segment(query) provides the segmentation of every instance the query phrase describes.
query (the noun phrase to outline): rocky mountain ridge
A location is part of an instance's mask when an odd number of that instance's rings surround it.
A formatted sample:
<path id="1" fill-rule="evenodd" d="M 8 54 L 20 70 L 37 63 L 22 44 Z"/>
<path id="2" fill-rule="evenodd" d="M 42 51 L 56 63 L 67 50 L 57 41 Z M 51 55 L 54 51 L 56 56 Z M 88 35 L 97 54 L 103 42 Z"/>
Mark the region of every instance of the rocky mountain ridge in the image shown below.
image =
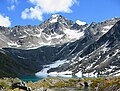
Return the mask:
<path id="1" fill-rule="evenodd" d="M 69 20 L 64 17 L 60 15 L 54 15 L 47 20 L 42 23 L 38 26 L 30 26 L 32 25 L 24 26 L 16 26 L 12 28 L 10 28 L 0 27 L 0 33 L 4 35 L 3 36 L 7 39 L 4 39 L 5 41 L 8 40 L 6 44 L 0 47 L 6 47 L 21 48 L 19 49 L 26 48 L 30 48 L 43 46 L 48 45 L 62 44 L 67 42 L 74 41 L 78 39 L 85 34 L 82 31 L 82 29 L 87 27 L 87 23 L 86 25 L 77 25 L 79 24 L 72 22 L 74 21 Z M 73 36 L 74 33 L 77 36 Z M 77 30 L 75 29 L 76 27 L 77 29 Z M 78 31 L 79 30 L 81 31 Z"/>
<path id="2" fill-rule="evenodd" d="M 52 70 L 53 71 L 53 70 L 59 73 L 59 72 L 66 71 L 72 71 L 71 73 L 75 75 L 84 76 L 90 77 L 93 76 L 106 76 L 110 75 L 112 76 L 114 75 L 119 76 L 120 72 L 120 68 L 119 65 L 120 61 L 119 57 L 120 49 L 119 45 L 120 41 L 119 37 L 120 27 L 120 21 L 119 21 L 104 35 L 98 40 L 91 44 L 85 48 L 83 50 L 73 57 L 70 57 L 69 60 L 73 60 L 72 61 L 66 64 L 64 64 L 60 66 L 59 67 Z M 52 75 L 56 75 L 53 73 L 52 73 Z M 66 65 L 68 66 L 65 66 Z"/>
<path id="3" fill-rule="evenodd" d="M 65 76 L 70 77 L 74 75 L 74 76 L 83 77 L 83 76 L 88 77 L 98 76 L 115 75 L 119 75 L 120 68 L 118 67 L 120 66 L 119 61 L 119 42 L 120 22 L 120 18 L 113 18 L 102 22 L 96 23 L 94 22 L 90 24 L 80 25 L 72 21 L 67 19 L 60 15 L 53 15 L 53 16 L 38 26 L 16 26 L 12 28 L 8 28 L 0 27 L 0 36 L 1 34 L 0 41 L 2 50 L 1 53 L 4 49 L 4 55 L 9 55 L 12 59 L 13 62 L 18 62 L 16 63 L 22 64 L 22 71 L 27 68 L 26 73 L 28 74 L 25 74 L 23 71 L 23 75 L 28 75 L 33 74 L 40 77 L 53 76 Z M 16 73 L 15 75 L 19 76 L 20 75 Z M 31 69 L 33 69 L 33 70 L 30 74 Z M 5 72 L 5 69 L 1 70 Z M 9 71 L 13 71 L 13 69 L 11 70 Z M 28 69 L 29 66 L 30 69 Z"/>

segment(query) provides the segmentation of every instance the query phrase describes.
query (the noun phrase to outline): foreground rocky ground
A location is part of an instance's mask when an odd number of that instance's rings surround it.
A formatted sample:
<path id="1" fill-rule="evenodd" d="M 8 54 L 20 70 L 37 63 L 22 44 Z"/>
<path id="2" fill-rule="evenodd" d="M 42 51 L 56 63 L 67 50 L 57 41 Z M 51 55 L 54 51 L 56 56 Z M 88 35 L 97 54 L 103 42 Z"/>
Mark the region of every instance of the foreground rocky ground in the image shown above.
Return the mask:
<path id="1" fill-rule="evenodd" d="M 17 78 L 1 78 L 0 81 L 0 91 L 120 91 L 120 77 L 102 77 L 100 78 L 48 78 L 35 82 L 24 82 L 20 80 Z"/>

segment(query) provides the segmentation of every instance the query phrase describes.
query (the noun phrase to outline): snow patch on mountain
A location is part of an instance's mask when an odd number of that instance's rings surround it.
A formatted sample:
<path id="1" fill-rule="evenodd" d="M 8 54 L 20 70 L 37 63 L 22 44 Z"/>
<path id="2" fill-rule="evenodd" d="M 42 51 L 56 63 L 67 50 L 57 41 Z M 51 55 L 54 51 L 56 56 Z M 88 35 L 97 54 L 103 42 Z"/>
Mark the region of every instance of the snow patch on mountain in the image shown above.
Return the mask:
<path id="1" fill-rule="evenodd" d="M 56 18 L 52 18 L 50 21 L 50 23 L 54 23 L 57 22 L 58 17 L 54 17 Z"/>
<path id="2" fill-rule="evenodd" d="M 104 34 L 108 32 L 114 25 L 110 25 L 108 26 L 104 26 L 102 31 Z"/>
<path id="3" fill-rule="evenodd" d="M 16 44 L 18 43 L 13 42 L 9 42 L 7 43 L 9 47 L 20 47 L 21 45 Z"/>
<path id="4" fill-rule="evenodd" d="M 79 25 L 85 25 L 86 23 L 87 22 L 83 22 L 79 20 L 78 20 L 75 22 Z"/>
<path id="5" fill-rule="evenodd" d="M 52 17 L 54 18 L 59 16 L 59 14 L 53 14 Z"/>
<path id="6" fill-rule="evenodd" d="M 55 33 L 56 34 L 52 34 L 50 35 L 45 39 L 48 41 L 50 41 L 54 39 L 61 39 L 64 35 L 63 34 L 59 35 Z"/>
<path id="7" fill-rule="evenodd" d="M 82 75 L 85 77 L 98 77 L 98 74 L 94 71 L 90 73 L 86 73 Z"/>
<path id="8" fill-rule="evenodd" d="M 58 16 L 58 14 L 54 14 L 53 16 L 52 14 L 52 17 L 49 22 L 52 23 L 54 23 L 58 21 L 59 14 Z"/>
<path id="9" fill-rule="evenodd" d="M 58 53 L 55 54 L 58 55 L 71 43 L 67 43 L 67 45 L 62 48 Z"/>
<path id="10" fill-rule="evenodd" d="M 120 70 L 119 70 L 117 71 L 116 71 L 114 76 L 120 76 Z"/>
<path id="11" fill-rule="evenodd" d="M 74 39 L 78 39 L 84 36 L 84 31 L 74 30 L 67 29 L 63 31 L 65 32 L 64 33 L 69 37 L 67 38 Z"/>
<path id="12" fill-rule="evenodd" d="M 28 36 L 26 35 L 22 35 L 24 36 L 20 36 L 19 38 L 24 38 Z"/>
<path id="13" fill-rule="evenodd" d="M 72 71 L 66 71 L 62 72 L 51 72 L 50 71 L 49 76 L 51 76 L 58 77 L 56 76 L 63 77 L 72 77 Z"/>
<path id="14" fill-rule="evenodd" d="M 80 71 L 74 75 L 78 76 L 76 77 L 82 77 L 82 72 Z"/>
<path id="15" fill-rule="evenodd" d="M 110 73 L 110 76 L 120 76 L 120 70 L 118 70 L 112 73 Z M 118 67 L 113 67 L 115 68 L 116 68 Z M 111 69 L 114 70 L 113 68 Z"/>
<path id="16" fill-rule="evenodd" d="M 59 66 L 65 63 L 67 63 L 67 61 L 65 60 L 60 60 L 56 61 L 56 62 L 52 64 L 46 65 L 44 67 L 41 71 L 36 73 L 35 75 L 38 77 L 46 77 L 53 74 L 47 73 L 47 72 L 49 69 L 58 67 Z M 54 73 L 54 75 L 55 75 L 55 74 Z"/>
<path id="17" fill-rule="evenodd" d="M 72 42 L 79 39 L 84 36 L 84 31 L 75 30 L 65 29 L 64 31 L 63 29 L 63 34 L 58 34 L 54 32 L 53 34 L 49 35 L 45 34 L 42 32 L 40 32 L 39 34 L 31 35 L 33 36 L 37 36 L 35 37 L 43 39 L 45 40 L 41 40 L 37 45 L 32 44 L 31 46 L 31 43 L 28 47 L 27 45 L 27 49 L 34 49 L 38 48 L 42 46 L 48 46 L 49 44 L 49 46 L 57 44 L 62 43 Z"/>
<path id="18" fill-rule="evenodd" d="M 112 28 L 114 26 L 112 25 L 108 26 L 103 27 L 103 28 L 108 30 Z"/>

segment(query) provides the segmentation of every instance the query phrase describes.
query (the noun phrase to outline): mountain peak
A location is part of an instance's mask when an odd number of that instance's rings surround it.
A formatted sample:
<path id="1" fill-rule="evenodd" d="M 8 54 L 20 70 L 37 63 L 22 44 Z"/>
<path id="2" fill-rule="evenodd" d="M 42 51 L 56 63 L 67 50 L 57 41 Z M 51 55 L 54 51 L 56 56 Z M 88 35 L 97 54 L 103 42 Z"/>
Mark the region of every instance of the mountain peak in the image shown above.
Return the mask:
<path id="1" fill-rule="evenodd" d="M 61 18 L 65 18 L 64 17 L 58 14 L 54 14 L 50 17 L 49 21 L 50 23 L 54 23 L 58 22 Z"/>
<path id="2" fill-rule="evenodd" d="M 53 18 L 61 16 L 62 15 L 57 14 L 53 14 L 52 17 Z"/>

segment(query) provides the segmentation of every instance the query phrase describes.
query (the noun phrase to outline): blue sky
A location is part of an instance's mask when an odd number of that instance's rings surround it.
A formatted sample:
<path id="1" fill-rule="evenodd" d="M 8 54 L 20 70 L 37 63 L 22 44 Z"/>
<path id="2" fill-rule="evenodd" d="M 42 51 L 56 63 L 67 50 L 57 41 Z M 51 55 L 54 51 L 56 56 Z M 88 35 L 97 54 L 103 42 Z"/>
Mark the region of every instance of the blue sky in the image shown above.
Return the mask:
<path id="1" fill-rule="evenodd" d="M 0 26 L 11 27 L 12 27 L 16 25 L 38 25 L 42 22 L 47 19 L 53 14 L 60 14 L 69 19 L 74 21 L 78 20 L 83 21 L 87 23 L 104 21 L 104 20 L 115 17 L 120 17 L 120 0 L 0 0 Z"/>

